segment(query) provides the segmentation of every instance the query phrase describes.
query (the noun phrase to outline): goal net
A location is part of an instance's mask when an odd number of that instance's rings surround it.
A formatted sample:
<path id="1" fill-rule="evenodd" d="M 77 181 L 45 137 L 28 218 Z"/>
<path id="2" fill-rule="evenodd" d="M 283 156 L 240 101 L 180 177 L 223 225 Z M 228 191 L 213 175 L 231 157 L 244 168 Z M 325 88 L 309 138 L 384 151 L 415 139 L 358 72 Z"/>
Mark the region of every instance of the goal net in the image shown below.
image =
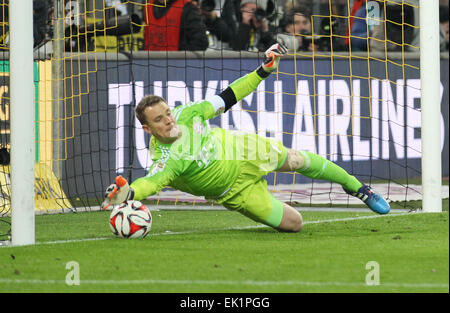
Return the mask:
<path id="1" fill-rule="evenodd" d="M 382 0 L 378 1 L 348 0 L 325 1 L 297 0 L 280 1 L 255 0 L 262 9 L 258 21 L 267 21 L 272 39 L 285 44 L 290 50 L 280 63 L 279 69 L 259 85 L 258 89 L 224 114 L 209 121 L 210 126 L 247 131 L 278 139 L 288 148 L 315 152 L 338 164 L 364 182 L 371 185 L 391 202 L 398 202 L 401 207 L 408 208 L 410 201 L 421 199 L 421 123 L 419 41 L 419 0 Z M 196 101 L 218 93 L 236 79 L 253 70 L 262 62 L 262 34 L 252 30 L 248 44 L 242 49 L 236 49 L 235 36 L 222 41 L 209 28 L 206 34 L 210 45 L 204 51 L 150 51 L 146 31 L 150 28 L 148 15 L 153 6 L 166 7 L 174 1 L 146 1 L 54 0 L 35 5 L 35 18 L 36 160 L 36 210 L 43 213 L 98 210 L 106 188 L 117 175 L 122 175 L 130 181 L 146 175 L 152 163 L 148 152 L 149 138 L 134 115 L 134 107 L 146 93 L 163 96 L 172 108 L 190 101 Z M 9 99 L 8 26 L 7 1 L 0 2 L 0 161 L 0 233 L 7 234 L 10 212 L 9 195 Z M 294 173 L 277 173 L 266 176 L 270 189 L 279 200 L 307 206 L 349 206 L 362 204 L 343 192 L 339 185 L 309 179 Z M 147 200 L 154 205 L 188 206 L 194 208 L 208 203 L 203 199 L 167 187 Z M 240 1 L 228 0 L 201 0 L 192 2 L 207 14 L 213 12 L 224 20 L 239 11 Z M 442 148 L 443 160 L 448 160 L 448 137 L 444 136 L 448 126 L 448 70 L 441 70 Z M 448 69 L 448 54 L 441 56 L 441 69 Z M 226 8 L 231 2 L 238 9 L 230 13 Z M 448 176 L 448 164 L 443 162 L 443 176 Z M 442 191 L 448 195 L 448 188 Z"/>

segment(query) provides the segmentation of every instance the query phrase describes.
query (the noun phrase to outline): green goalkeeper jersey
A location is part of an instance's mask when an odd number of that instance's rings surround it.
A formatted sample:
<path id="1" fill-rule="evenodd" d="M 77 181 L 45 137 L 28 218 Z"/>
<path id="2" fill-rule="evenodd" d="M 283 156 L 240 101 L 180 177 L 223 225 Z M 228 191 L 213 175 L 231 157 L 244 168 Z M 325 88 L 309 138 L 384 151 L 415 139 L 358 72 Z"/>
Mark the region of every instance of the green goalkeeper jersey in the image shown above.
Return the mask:
<path id="1" fill-rule="evenodd" d="M 223 152 L 231 148 L 231 153 L 235 153 L 235 145 L 224 146 L 226 142 L 233 142 L 225 138 L 232 135 L 219 128 L 212 130 L 205 121 L 215 116 L 213 105 L 206 100 L 199 102 L 193 102 L 174 108 L 173 113 L 182 132 L 181 138 L 171 144 L 162 144 L 155 137 L 151 137 L 149 150 L 153 163 L 147 175 L 134 181 L 131 185 L 135 193 L 134 199 L 141 200 L 158 192 L 166 186 L 195 195 L 216 198 L 224 194 L 233 183 L 238 174 L 238 166 L 236 162 L 222 158 Z"/>
<path id="2" fill-rule="evenodd" d="M 221 107 L 213 100 L 206 100 L 188 103 L 177 107 L 172 112 L 182 133 L 181 137 L 171 144 L 160 143 L 153 135 L 150 141 L 149 151 L 153 162 L 147 175 L 134 181 L 131 185 L 134 191 L 134 199 L 142 200 L 158 192 L 166 186 L 198 196 L 204 196 L 208 198 L 220 198 L 231 188 L 239 173 L 239 164 L 236 160 L 236 138 L 231 133 L 220 128 L 210 128 L 206 121 L 223 112 Z M 256 89 L 257 85 L 263 80 L 255 71 L 237 80 L 230 85 L 238 101 L 242 99 Z"/>

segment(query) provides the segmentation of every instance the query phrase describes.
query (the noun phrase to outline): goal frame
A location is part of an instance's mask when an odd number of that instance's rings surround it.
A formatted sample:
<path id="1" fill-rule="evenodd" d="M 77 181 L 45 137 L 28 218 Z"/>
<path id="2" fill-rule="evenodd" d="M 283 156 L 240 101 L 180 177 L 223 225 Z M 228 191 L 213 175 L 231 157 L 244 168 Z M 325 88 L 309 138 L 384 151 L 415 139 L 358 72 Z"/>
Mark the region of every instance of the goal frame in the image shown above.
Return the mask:
<path id="1" fill-rule="evenodd" d="M 35 120 L 34 77 L 33 34 L 33 1 L 10 0 L 9 4 L 10 48 L 9 54 L 10 68 L 10 103 L 11 111 L 10 115 L 11 131 L 11 215 L 11 244 L 15 246 L 35 244 L 35 194 L 34 190 L 35 172 Z"/>
<path id="2" fill-rule="evenodd" d="M 422 208 L 424 212 L 442 212 L 442 178 L 441 125 L 440 118 L 441 114 L 440 101 L 440 63 L 439 24 L 439 0 L 420 0 L 420 7 L 419 11 L 420 17 L 420 70 L 421 92 L 421 124 L 422 180 Z"/>

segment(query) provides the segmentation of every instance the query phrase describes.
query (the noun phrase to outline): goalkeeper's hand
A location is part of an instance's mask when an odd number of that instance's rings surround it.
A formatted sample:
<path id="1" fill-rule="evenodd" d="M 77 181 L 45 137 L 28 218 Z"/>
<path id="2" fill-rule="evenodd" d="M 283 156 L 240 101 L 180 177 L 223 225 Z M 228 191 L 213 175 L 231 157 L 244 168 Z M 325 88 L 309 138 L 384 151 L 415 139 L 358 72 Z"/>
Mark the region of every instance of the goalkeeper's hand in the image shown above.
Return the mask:
<path id="1" fill-rule="evenodd" d="M 122 203 L 125 201 L 133 199 L 134 193 L 132 189 L 129 185 L 127 180 L 121 176 L 117 176 L 114 183 L 107 188 L 105 192 L 105 198 L 101 206 L 102 210 L 106 210 L 111 204 L 114 205 Z"/>
<path id="2" fill-rule="evenodd" d="M 269 49 L 265 51 L 265 57 L 262 66 L 265 72 L 270 73 L 277 69 L 281 57 L 287 53 L 287 48 L 283 45 L 279 43 L 277 43 L 272 45 Z"/>

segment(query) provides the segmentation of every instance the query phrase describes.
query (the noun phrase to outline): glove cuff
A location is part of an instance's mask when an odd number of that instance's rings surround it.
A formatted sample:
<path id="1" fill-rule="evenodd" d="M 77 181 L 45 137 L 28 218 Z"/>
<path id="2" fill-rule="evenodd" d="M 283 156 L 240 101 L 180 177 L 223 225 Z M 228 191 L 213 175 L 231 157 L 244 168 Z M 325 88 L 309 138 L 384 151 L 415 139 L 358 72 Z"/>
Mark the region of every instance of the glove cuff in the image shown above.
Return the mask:
<path id="1" fill-rule="evenodd" d="M 262 78 L 264 79 L 268 77 L 271 73 L 272 72 L 267 72 L 261 64 L 256 70 L 257 74 Z"/>

